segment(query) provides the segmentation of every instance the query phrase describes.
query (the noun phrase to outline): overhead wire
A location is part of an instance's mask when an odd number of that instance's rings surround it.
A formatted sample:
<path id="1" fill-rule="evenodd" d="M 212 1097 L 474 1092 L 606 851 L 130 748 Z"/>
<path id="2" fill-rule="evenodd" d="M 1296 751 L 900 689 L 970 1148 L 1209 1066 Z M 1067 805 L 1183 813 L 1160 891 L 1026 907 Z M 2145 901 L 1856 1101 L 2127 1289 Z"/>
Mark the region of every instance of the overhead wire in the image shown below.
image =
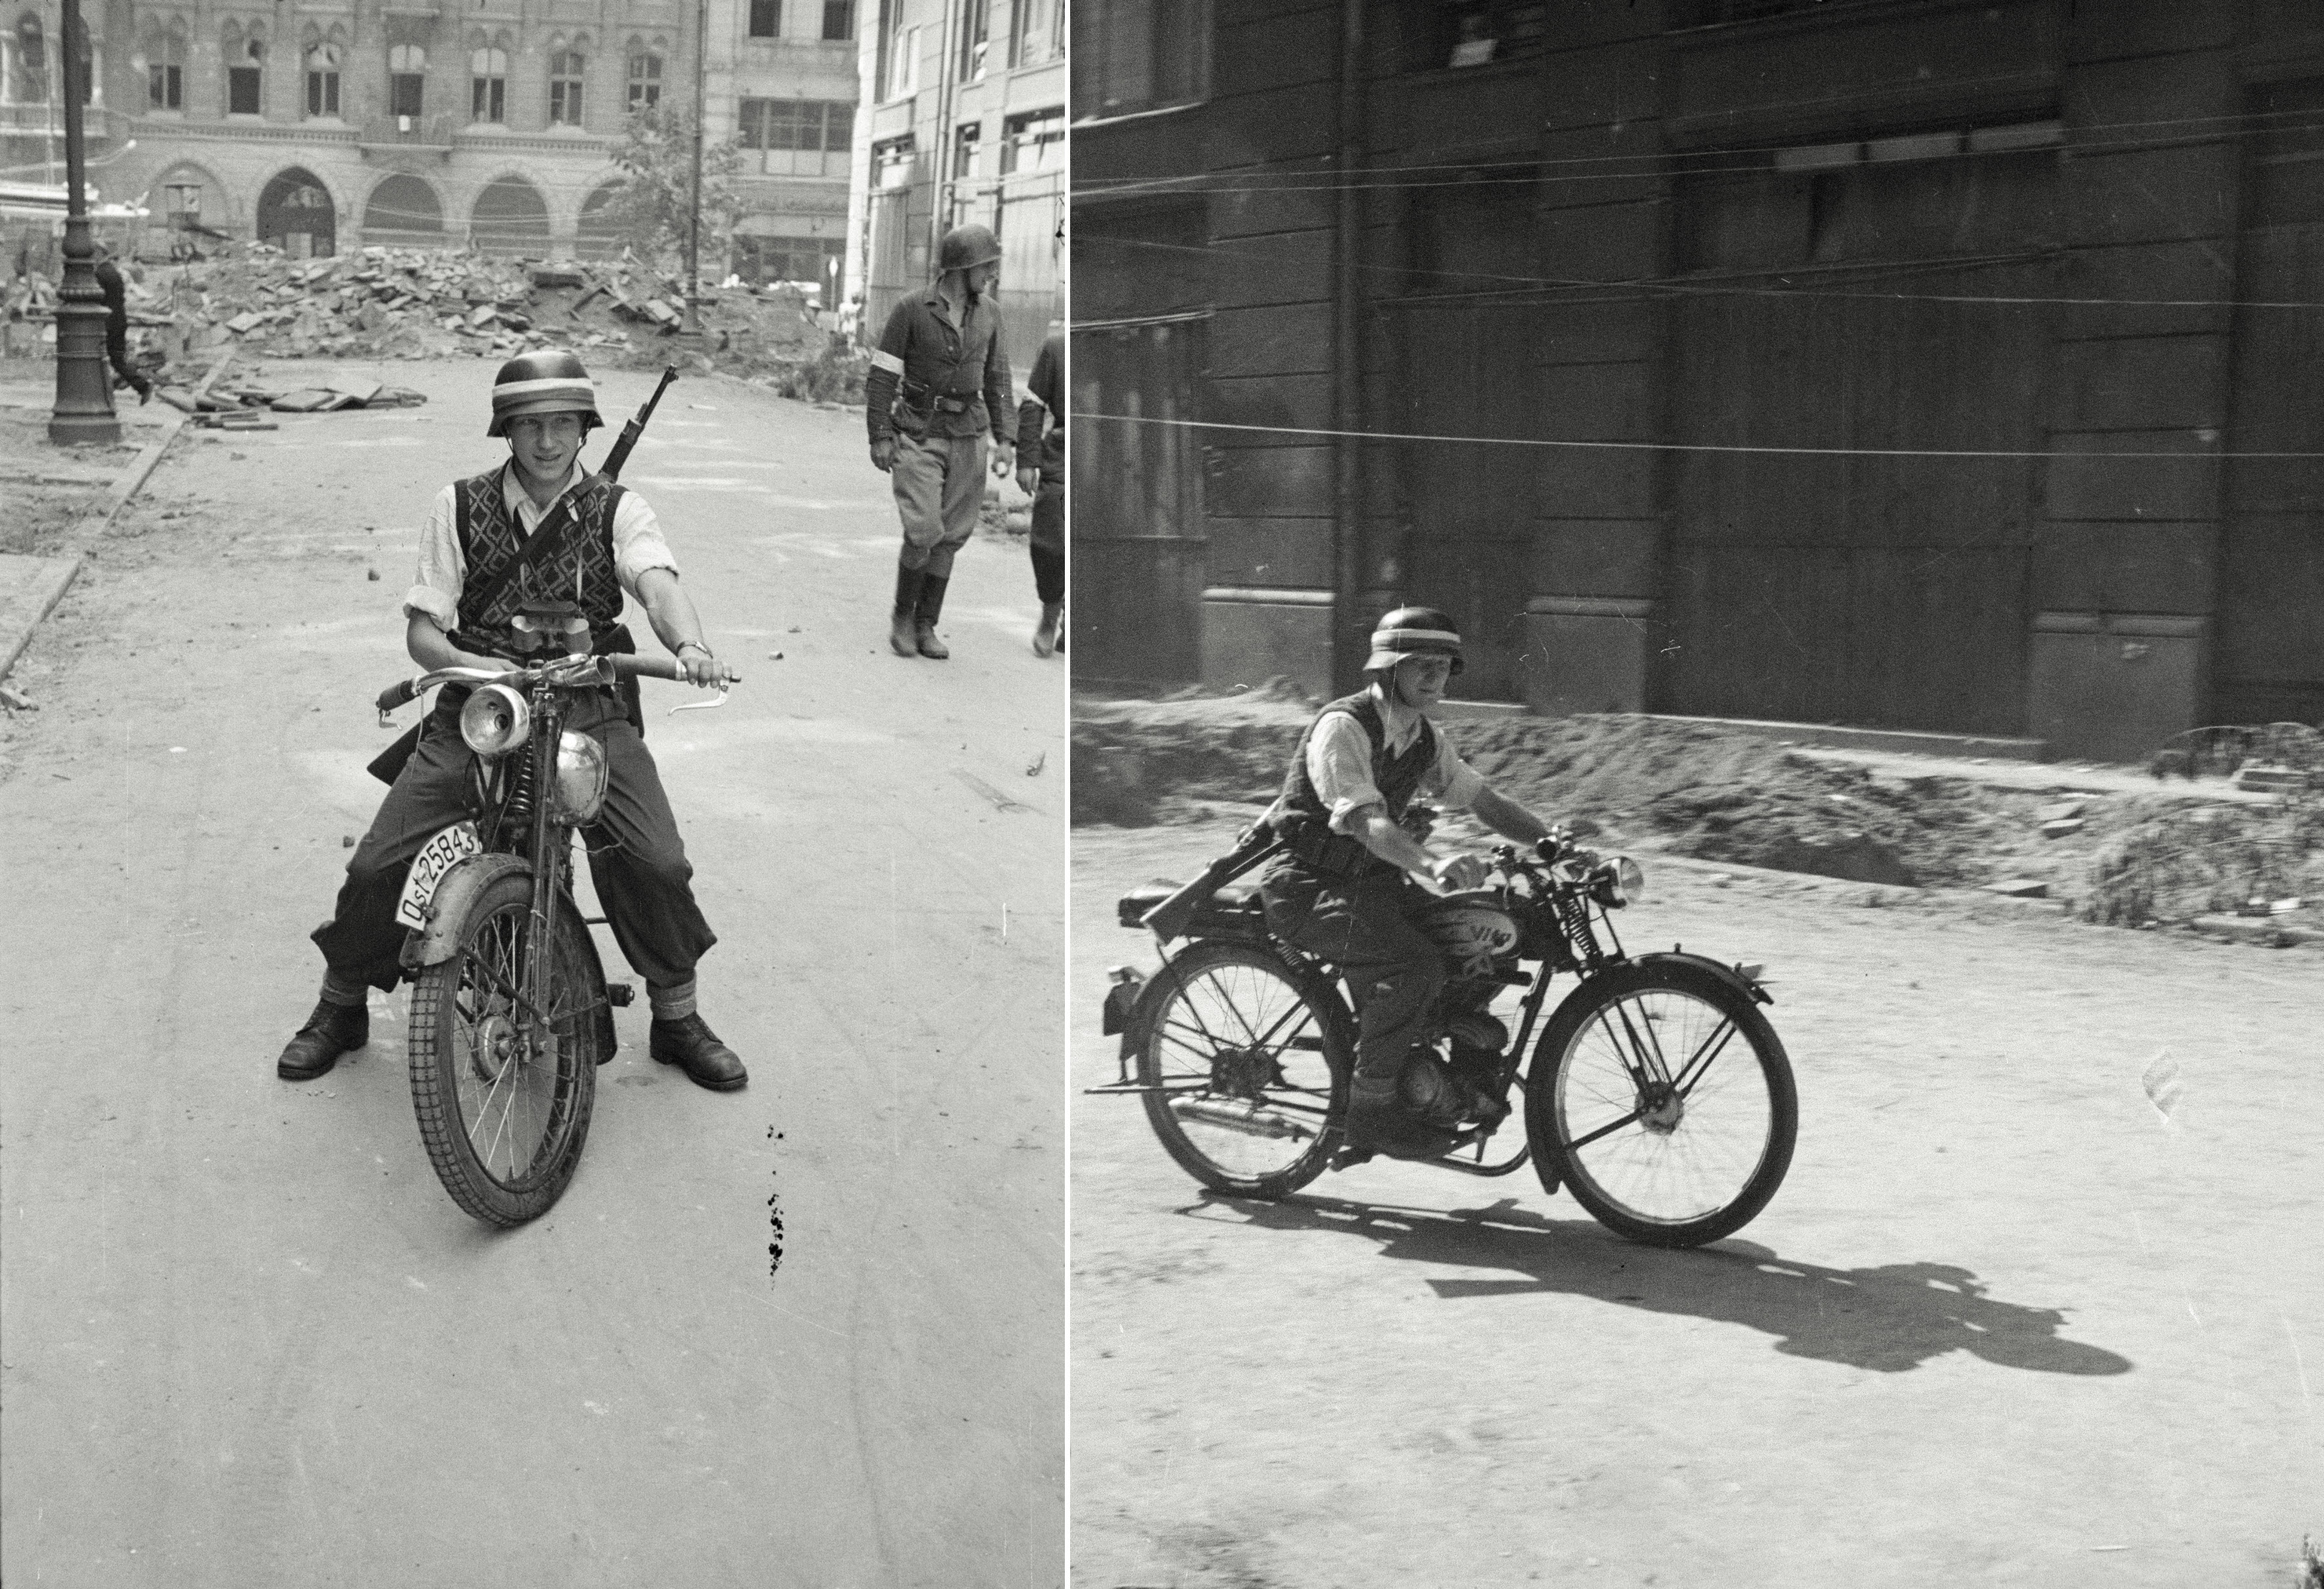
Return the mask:
<path id="1" fill-rule="evenodd" d="M 2188 458 L 2208 463 L 2222 460 L 2324 460 L 2324 452 L 2080 449 L 2024 450 L 1791 446 L 1646 441 L 1555 439 L 1370 431 L 1188 419 L 1152 416 L 1074 411 L 1074 423 L 1106 422 L 1192 429 L 1381 441 L 1591 450 L 1594 449 L 1688 454 L 2012 460 Z"/>
<path id="2" fill-rule="evenodd" d="M 2300 309 L 2324 308 L 2324 300 L 2143 299 L 2024 295 L 1872 292 L 1837 288 L 1729 285 L 1698 277 L 1655 277 L 1623 280 L 1516 275 L 1489 271 L 1419 268 L 1358 262 L 1357 269 L 1372 273 L 1508 283 L 1508 297 L 1527 289 L 1558 292 L 1560 305 L 1646 301 L 1668 298 L 1758 296 L 1790 299 L 1848 299 L 1880 301 L 2107 308 L 2193 308 Z M 1794 273 L 1860 271 L 1872 275 L 1940 273 L 1987 267 L 1999 262 L 2025 262 L 2065 252 L 2061 247 L 1999 255 L 1942 257 L 1914 261 L 1816 262 L 1738 272 L 1754 278 L 1782 278 Z M 1263 253 L 1221 244 L 1202 245 L 1083 233 L 1074 241 L 1194 254 L 1264 260 Z M 1440 299 L 1491 296 L 1480 293 L 1413 294 L 1375 301 L 1379 305 L 1426 303 Z M 1607 294 L 1600 297 L 1566 297 L 1566 292 Z"/>

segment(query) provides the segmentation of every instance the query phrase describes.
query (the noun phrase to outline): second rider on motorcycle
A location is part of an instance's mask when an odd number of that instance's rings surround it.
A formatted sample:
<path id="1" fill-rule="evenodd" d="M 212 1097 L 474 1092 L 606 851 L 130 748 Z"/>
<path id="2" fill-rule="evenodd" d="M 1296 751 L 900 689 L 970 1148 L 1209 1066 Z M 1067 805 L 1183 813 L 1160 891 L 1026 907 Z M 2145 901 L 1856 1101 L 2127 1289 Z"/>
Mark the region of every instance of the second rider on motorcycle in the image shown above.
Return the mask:
<path id="1" fill-rule="evenodd" d="M 1413 802 L 1421 796 L 1467 811 L 1502 836 L 1528 844 L 1548 835 L 1545 823 L 1499 793 L 1459 757 L 1427 715 L 1462 666 L 1460 637 L 1451 618 L 1436 609 L 1406 606 L 1382 617 L 1372 636 L 1365 690 L 1326 704 L 1305 730 L 1267 822 L 1286 844 L 1261 880 L 1267 922 L 1273 933 L 1342 969 L 1359 1010 L 1359 1030 L 1346 1128 L 1347 1146 L 1401 1157 L 1434 1157 L 1447 1140 L 1404 1104 L 1398 1085 L 1414 1048 L 1428 1036 L 1427 1015 L 1448 978 L 1444 953 L 1414 919 L 1439 903 L 1437 890 L 1469 890 L 1483 883 L 1487 864 L 1477 856 L 1440 854 L 1402 824 Z"/>

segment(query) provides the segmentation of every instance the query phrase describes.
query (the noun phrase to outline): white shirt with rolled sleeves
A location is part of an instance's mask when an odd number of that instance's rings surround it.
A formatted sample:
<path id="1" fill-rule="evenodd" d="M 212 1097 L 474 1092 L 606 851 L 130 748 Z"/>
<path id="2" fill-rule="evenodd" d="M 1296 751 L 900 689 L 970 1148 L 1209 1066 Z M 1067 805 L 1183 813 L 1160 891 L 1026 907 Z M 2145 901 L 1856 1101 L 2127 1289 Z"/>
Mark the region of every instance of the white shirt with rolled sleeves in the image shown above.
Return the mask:
<path id="1" fill-rule="evenodd" d="M 407 615 L 427 615 L 448 634 L 458 626 L 457 610 L 467 571 L 457 531 L 455 487 L 447 483 L 434 501 L 421 537 L 415 583 L 407 594 L 403 607 Z M 625 593 L 638 600 L 637 579 L 647 570 L 664 567 L 675 574 L 678 569 L 652 510 L 635 491 L 623 491 L 614 513 L 612 535 L 617 578 Z M 503 464 L 501 477 L 503 494 L 521 535 L 530 536 L 549 510 L 537 506 L 515 476 L 513 464 Z M 558 498 L 588 477 L 576 462 L 559 491 Z"/>
<path id="2" fill-rule="evenodd" d="M 1370 808 L 1385 809 L 1385 801 L 1373 780 L 1371 743 L 1361 725 L 1349 713 L 1336 712 L 1323 718 L 1309 739 L 1305 767 L 1335 831 L 1353 835 L 1360 825 L 1360 814 Z M 1455 754 L 1446 736 L 1439 730 L 1434 764 L 1423 776 L 1418 794 L 1465 811 L 1488 786 L 1484 778 Z M 1386 721 L 1386 749 L 1392 754 L 1408 748 L 1425 719 L 1417 712 L 1394 714 Z"/>

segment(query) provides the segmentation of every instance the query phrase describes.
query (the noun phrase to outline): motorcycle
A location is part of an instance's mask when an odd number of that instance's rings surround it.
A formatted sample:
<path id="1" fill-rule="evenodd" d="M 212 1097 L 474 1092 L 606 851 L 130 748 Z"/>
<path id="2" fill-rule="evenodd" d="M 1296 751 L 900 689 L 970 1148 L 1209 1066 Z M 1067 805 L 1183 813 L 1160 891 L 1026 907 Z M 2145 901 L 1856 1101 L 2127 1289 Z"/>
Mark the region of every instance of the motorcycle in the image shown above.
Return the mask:
<path id="1" fill-rule="evenodd" d="M 1643 890 L 1645 872 L 1633 859 L 1587 851 L 1562 827 L 1527 849 L 1497 845 L 1485 887 L 1434 904 L 1416 918 L 1446 951 L 1451 975 L 1399 1083 L 1404 1104 L 1438 1132 L 1444 1151 L 1416 1162 L 1477 1177 L 1508 1176 L 1530 1162 L 1548 1194 L 1565 1189 L 1599 1222 L 1632 1241 L 1671 1248 L 1700 1245 L 1739 1230 L 1768 1203 L 1786 1174 L 1796 1138 L 1797 1095 L 1786 1052 L 1759 1007 L 1772 1002 L 1758 969 L 1683 951 L 1628 955 L 1611 917 Z M 1281 847 L 1260 823 L 1193 884 L 1136 889 L 1118 900 L 1119 923 L 1156 932 L 1164 963 L 1150 978 L 1116 966 L 1105 1000 L 1103 1032 L 1120 1038 L 1115 1081 L 1086 1092 L 1139 1097 L 1164 1150 L 1198 1182 L 1231 1196 L 1280 1199 L 1331 1170 L 1351 1168 L 1372 1154 L 1345 1147 L 1344 1126 L 1355 1044 L 1354 990 L 1340 969 L 1269 932 L 1256 886 L 1231 882 Z M 1514 1148 L 1493 1139 L 1513 1116 L 1522 1122 Z M 1547 997 L 1556 974 L 1574 980 L 1553 1009 Z"/>
<path id="2" fill-rule="evenodd" d="M 499 671 L 449 666 L 391 686 L 376 702 L 383 727 L 390 712 L 441 684 L 472 687 L 460 712 L 460 733 L 470 749 L 468 818 L 435 834 L 414 859 L 396 914 L 408 931 L 400 961 L 410 982 L 408 1057 L 413 1103 L 429 1162 L 448 1195 L 466 1213 L 493 1226 L 510 1227 L 539 1217 L 556 1203 L 576 1173 L 594 1109 L 596 1070 L 617 1048 L 612 1009 L 632 1002 L 631 985 L 608 982 L 589 928 L 605 918 L 584 916 L 571 894 L 572 841 L 601 812 L 610 773 L 598 739 L 563 726 L 581 696 L 642 676 L 682 681 L 683 669 L 669 660 L 576 652 L 549 654 L 538 665 Z M 520 610 L 517 629 L 553 642 L 586 644 L 587 621 L 570 602 L 537 602 Z M 715 700 L 670 710 L 702 710 L 724 703 L 723 686 Z"/>

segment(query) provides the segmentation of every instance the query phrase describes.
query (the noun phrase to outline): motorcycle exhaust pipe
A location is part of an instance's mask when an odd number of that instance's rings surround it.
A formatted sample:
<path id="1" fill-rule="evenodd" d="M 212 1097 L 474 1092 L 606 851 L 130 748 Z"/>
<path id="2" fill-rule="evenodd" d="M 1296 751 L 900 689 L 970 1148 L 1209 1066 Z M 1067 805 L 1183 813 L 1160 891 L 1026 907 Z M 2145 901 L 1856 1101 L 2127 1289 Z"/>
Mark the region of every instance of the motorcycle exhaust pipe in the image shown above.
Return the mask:
<path id="1" fill-rule="evenodd" d="M 1178 1116 L 1247 1134 L 1271 1139 L 1300 1139 L 1314 1134 L 1310 1130 L 1272 1112 L 1262 1109 L 1253 1104 L 1240 1104 L 1182 1098 L 1173 1100 L 1169 1107 Z"/>

